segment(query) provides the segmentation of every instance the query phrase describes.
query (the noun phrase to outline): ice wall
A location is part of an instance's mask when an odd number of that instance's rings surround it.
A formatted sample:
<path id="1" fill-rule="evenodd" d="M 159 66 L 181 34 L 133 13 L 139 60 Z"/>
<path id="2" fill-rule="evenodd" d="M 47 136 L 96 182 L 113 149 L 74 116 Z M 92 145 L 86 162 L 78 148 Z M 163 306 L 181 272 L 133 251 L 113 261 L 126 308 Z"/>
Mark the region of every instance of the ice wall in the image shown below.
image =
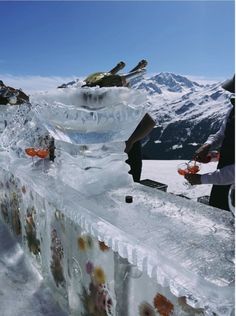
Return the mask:
<path id="1" fill-rule="evenodd" d="M 7 123 L 11 120 L 15 113 L 18 107 L 19 106 L 2 105 L 0 103 L 0 136 L 1 134 L 7 125 Z"/>
<path id="2" fill-rule="evenodd" d="M 1 215 L 3 219 L 10 227 L 55 292 L 57 300 L 73 315 L 116 315 L 120 316 L 155 315 L 233 315 L 234 303 L 234 235 L 232 214 L 133 183 L 128 173 L 128 167 L 125 163 L 124 142 L 135 128 L 145 112 L 143 96 L 126 88 L 84 89 L 72 90 L 56 91 L 35 96 L 31 106 L 23 107 L 4 131 L 1 138 L 1 145 L 4 150 L 0 153 L 1 179 L 0 187 Z M 42 140 L 48 132 L 56 138 L 55 162 L 34 157 L 34 161 L 25 155 L 24 148 L 28 146 L 40 146 Z M 133 196 L 133 203 L 126 203 L 124 198 L 128 195 Z"/>

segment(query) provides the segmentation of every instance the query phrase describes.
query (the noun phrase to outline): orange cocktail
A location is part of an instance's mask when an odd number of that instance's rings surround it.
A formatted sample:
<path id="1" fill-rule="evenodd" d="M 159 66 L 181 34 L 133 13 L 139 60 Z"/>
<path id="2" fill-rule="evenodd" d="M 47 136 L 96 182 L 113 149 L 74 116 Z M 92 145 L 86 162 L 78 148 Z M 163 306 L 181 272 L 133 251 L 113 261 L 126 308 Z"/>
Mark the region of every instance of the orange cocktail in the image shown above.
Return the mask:
<path id="1" fill-rule="evenodd" d="M 38 149 L 31 147 L 25 149 L 26 154 L 31 157 L 35 157 L 36 156 L 40 158 L 47 158 L 49 154 L 49 150 L 47 149 Z"/>
<path id="2" fill-rule="evenodd" d="M 191 161 L 187 163 L 183 163 L 179 165 L 178 164 L 177 171 L 180 175 L 184 176 L 188 174 L 195 174 L 199 172 L 200 170 L 200 164 L 195 161 Z"/>

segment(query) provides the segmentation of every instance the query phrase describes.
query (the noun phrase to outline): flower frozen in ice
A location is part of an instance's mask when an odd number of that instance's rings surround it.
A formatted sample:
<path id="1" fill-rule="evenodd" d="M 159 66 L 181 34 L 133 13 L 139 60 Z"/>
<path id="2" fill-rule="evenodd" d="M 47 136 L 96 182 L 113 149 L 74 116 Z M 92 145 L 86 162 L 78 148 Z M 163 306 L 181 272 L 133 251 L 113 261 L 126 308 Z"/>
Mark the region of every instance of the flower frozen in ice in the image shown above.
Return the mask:
<path id="1" fill-rule="evenodd" d="M 94 279 L 97 284 L 104 284 L 106 281 L 106 277 L 104 272 L 102 268 L 100 267 L 95 267 L 93 271 L 93 273 Z"/>
<path id="2" fill-rule="evenodd" d="M 93 246 L 93 242 L 92 238 L 88 235 L 81 235 L 78 239 L 77 241 L 79 249 L 83 251 L 85 251 L 92 248 Z"/>
<path id="3" fill-rule="evenodd" d="M 104 252 L 109 250 L 110 249 L 103 241 L 99 241 L 99 246 L 100 250 Z"/>
<path id="4" fill-rule="evenodd" d="M 157 293 L 157 294 L 154 298 L 153 303 L 155 307 L 161 316 L 168 316 L 172 315 L 172 313 L 174 309 L 174 305 L 164 296 L 159 293 Z"/>
<path id="5" fill-rule="evenodd" d="M 78 246 L 80 250 L 85 251 L 87 250 L 86 240 L 82 237 L 79 237 L 77 241 L 78 242 Z"/>
<path id="6" fill-rule="evenodd" d="M 92 248 L 93 246 L 93 240 L 91 236 L 88 235 L 84 238 L 86 238 L 86 241 L 88 248 Z"/>
<path id="7" fill-rule="evenodd" d="M 91 261 L 87 261 L 85 268 L 86 266 L 86 272 L 89 274 L 91 274 L 94 268 L 93 263 Z"/>
<path id="8" fill-rule="evenodd" d="M 99 284 L 96 289 L 95 298 L 95 303 L 97 310 L 101 312 L 99 315 L 111 315 L 112 311 L 112 306 L 113 304 L 112 299 L 107 288 L 105 284 Z"/>
<path id="9" fill-rule="evenodd" d="M 149 303 L 145 302 L 143 302 L 143 303 L 139 305 L 139 315 L 142 316 L 156 316 L 155 310 L 153 308 Z"/>

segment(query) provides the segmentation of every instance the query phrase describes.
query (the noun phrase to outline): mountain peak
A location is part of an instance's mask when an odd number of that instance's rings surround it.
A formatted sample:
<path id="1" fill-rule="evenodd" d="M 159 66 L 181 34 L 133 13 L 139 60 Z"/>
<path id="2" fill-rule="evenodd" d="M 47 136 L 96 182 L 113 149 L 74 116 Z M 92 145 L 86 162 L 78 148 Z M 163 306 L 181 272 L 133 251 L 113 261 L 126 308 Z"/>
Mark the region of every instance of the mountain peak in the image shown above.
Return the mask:
<path id="1" fill-rule="evenodd" d="M 165 72 L 167 73 L 162 72 L 152 77 L 151 78 L 151 79 L 156 81 L 157 84 L 161 85 L 165 85 L 169 91 L 176 92 L 180 92 L 184 90 L 182 89 L 189 88 L 193 88 L 200 87 L 201 85 L 195 82 L 190 80 L 186 77 L 181 75 L 177 75 L 173 73 Z"/>
<path id="2" fill-rule="evenodd" d="M 204 86 L 194 81 L 192 81 L 186 77 L 181 75 L 177 75 L 173 73 L 167 72 L 160 72 L 160 73 L 145 79 L 137 79 L 131 83 L 133 87 L 140 89 L 144 89 L 150 93 L 151 94 L 152 94 L 156 93 L 161 94 L 165 91 L 172 92 L 181 92 L 194 91 Z"/>

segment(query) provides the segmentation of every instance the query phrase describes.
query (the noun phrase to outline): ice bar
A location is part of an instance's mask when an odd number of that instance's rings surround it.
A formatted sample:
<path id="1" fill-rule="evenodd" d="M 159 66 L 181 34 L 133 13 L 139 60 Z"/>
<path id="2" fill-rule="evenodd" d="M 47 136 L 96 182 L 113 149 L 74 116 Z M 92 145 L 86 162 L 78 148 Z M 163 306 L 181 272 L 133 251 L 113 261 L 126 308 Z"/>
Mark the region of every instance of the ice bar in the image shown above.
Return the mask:
<path id="1" fill-rule="evenodd" d="M 127 157 L 124 152 L 125 142 L 132 133 L 149 107 L 145 97 L 141 92 L 123 88 L 95 88 L 71 88 L 36 94 L 31 103 L 19 106 L 3 128 L 0 140 L 0 195 L 1 219 L 6 223 L 34 264 L 54 291 L 55 298 L 70 315 L 94 316 L 113 315 L 119 316 L 170 315 L 234 315 L 234 218 L 230 213 L 138 184 L 133 182 L 128 172 L 129 168 L 125 161 Z M 37 156 L 30 158 L 25 153 L 26 148 L 41 148 L 47 134 L 55 139 L 55 160 L 43 159 Z M 132 203 L 126 203 L 126 196 L 132 196 Z"/>

